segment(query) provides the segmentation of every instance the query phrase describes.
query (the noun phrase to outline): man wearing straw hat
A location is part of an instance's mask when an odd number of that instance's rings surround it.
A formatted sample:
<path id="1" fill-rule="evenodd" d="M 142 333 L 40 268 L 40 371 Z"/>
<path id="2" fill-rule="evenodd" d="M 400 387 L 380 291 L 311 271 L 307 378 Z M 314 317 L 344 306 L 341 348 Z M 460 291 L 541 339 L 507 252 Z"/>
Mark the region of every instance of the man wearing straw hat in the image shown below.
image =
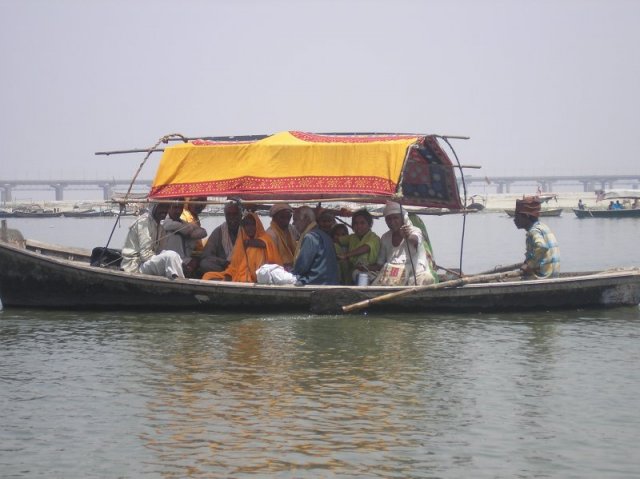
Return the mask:
<path id="1" fill-rule="evenodd" d="M 538 220 L 541 207 L 541 201 L 534 197 L 525 197 L 521 200 L 516 200 L 514 223 L 518 229 L 526 229 L 526 246 L 525 261 L 520 268 L 530 279 L 537 279 L 558 277 L 560 268 L 560 253 L 556 238 L 548 226 Z"/>

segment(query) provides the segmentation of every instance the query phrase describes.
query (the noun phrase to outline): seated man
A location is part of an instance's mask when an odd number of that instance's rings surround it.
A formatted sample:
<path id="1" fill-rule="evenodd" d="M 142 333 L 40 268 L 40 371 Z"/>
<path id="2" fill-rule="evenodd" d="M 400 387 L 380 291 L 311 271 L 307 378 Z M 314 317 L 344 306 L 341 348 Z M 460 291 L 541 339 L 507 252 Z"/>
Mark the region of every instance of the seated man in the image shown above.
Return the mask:
<path id="1" fill-rule="evenodd" d="M 207 197 L 194 197 L 190 198 L 187 198 L 185 202 L 183 211 L 180 218 L 187 223 L 193 223 L 200 227 L 201 225 L 199 216 L 206 207 Z M 194 252 L 194 256 L 199 256 L 204 246 L 203 241 L 199 239 L 195 241 L 193 252 Z"/>
<path id="2" fill-rule="evenodd" d="M 322 230 L 330 236 L 331 236 L 332 229 L 336 223 L 335 214 L 332 210 L 321 208 L 316 208 L 315 213 L 316 217 L 316 221 L 320 229 Z"/>
<path id="3" fill-rule="evenodd" d="M 223 272 L 211 272 L 205 273 L 202 279 L 207 280 L 220 280 L 240 282 L 256 282 L 256 271 L 264 264 L 281 264 L 281 258 L 277 249 L 271 238 L 265 231 L 259 216 L 253 212 L 248 212 L 241 222 L 239 234 L 234 247 L 231 262 Z"/>
<path id="4" fill-rule="evenodd" d="M 349 263 L 348 259 L 341 259 L 348 250 L 348 246 L 342 244 L 341 238 L 345 238 L 348 237 L 349 233 L 347 226 L 343 223 L 339 223 L 334 225 L 331 231 L 331 236 L 334 243 L 334 246 L 338 263 L 339 277 L 340 284 L 347 285 L 352 284 L 352 280 L 349 271 Z"/>
<path id="5" fill-rule="evenodd" d="M 294 226 L 290 224 L 292 216 L 293 210 L 289 204 L 280 203 L 272 206 L 269 212 L 272 220 L 267 232 L 271 237 L 276 245 L 280 254 L 285 268 L 290 270 L 293 265 L 295 250 L 296 252 L 296 244 L 299 234 Z"/>
<path id="6" fill-rule="evenodd" d="M 175 203 L 170 205 L 167 218 L 162 221 L 162 225 L 167 234 L 166 245 L 166 249 L 176 251 L 181 257 L 183 264 L 183 271 L 187 277 L 192 277 L 198 266 L 199 258 L 191 256 L 197 242 L 207 236 L 207 231 L 196 223 L 189 223 L 181 219 L 181 215 L 183 211 L 184 200 L 180 199 Z"/>
<path id="7" fill-rule="evenodd" d="M 345 237 L 340 240 L 342 245 L 347 247 L 347 251 L 338 255 L 338 262 L 346 260 L 348 263 L 348 276 L 352 281 L 345 284 L 351 284 L 357 282 L 357 278 L 360 273 L 369 273 L 369 267 L 375 264 L 377 260 L 380 247 L 380 239 L 375 232 L 372 231 L 373 221 L 372 215 L 364 208 L 353 213 L 352 218 L 352 227 L 353 233 Z"/>
<path id="8" fill-rule="evenodd" d="M 385 232 L 380 239 L 380 248 L 376 264 L 368 268 L 374 271 L 380 271 L 372 284 L 377 285 L 425 285 L 437 282 L 437 277 L 431 265 L 431 252 L 424 246 L 427 242 L 425 236 L 420 228 L 413 225 L 407 213 L 399 203 L 388 201 L 383 212 L 389 231 Z"/>
<path id="9" fill-rule="evenodd" d="M 165 217 L 169 208 L 168 204 L 154 203 L 150 210 L 137 218 L 135 222 L 131 225 L 122 250 L 122 269 L 127 272 L 137 272 L 152 275 L 164 276 L 170 279 L 183 278 L 182 261 L 179 254 L 164 248 L 166 238 L 164 229 L 160 223 Z"/>
<path id="10" fill-rule="evenodd" d="M 241 219 L 241 214 L 240 207 L 235 203 L 227 203 L 224 208 L 225 222 L 213 230 L 207 241 L 201 254 L 200 267 L 201 274 L 211 271 L 218 272 L 223 271 L 230 263 L 235 242 L 237 237 Z"/>
<path id="11" fill-rule="evenodd" d="M 296 209 L 293 215 L 293 224 L 301 236 L 296 251 L 292 273 L 297 276 L 299 285 L 313 284 L 318 285 L 334 285 L 339 284 L 339 278 L 338 267 L 334 244 L 330 236 L 320 229 L 315 221 L 314 211 L 306 205 Z"/>
<path id="12" fill-rule="evenodd" d="M 560 268 L 560 254 L 557 241 L 549 227 L 538 220 L 542 204 L 534 196 L 516 200 L 514 223 L 517 228 L 526 230 L 526 245 L 525 260 L 521 267 L 522 272 L 530 279 L 553 278 L 559 276 Z"/>

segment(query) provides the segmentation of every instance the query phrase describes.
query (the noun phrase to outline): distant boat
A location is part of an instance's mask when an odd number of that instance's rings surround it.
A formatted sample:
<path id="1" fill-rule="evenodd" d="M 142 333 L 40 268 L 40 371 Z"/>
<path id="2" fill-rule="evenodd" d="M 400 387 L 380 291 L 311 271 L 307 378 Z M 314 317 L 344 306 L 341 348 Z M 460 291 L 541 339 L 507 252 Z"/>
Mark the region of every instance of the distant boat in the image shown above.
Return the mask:
<path id="1" fill-rule="evenodd" d="M 12 217 L 17 218 L 50 218 L 63 216 L 61 212 L 40 212 L 18 211 L 14 211 Z"/>
<path id="2" fill-rule="evenodd" d="M 637 209 L 614 209 L 610 210 L 606 209 L 573 209 L 573 211 L 578 218 L 632 218 L 630 217 L 640 218 L 640 209 L 636 208 Z"/>
<path id="3" fill-rule="evenodd" d="M 472 195 L 469 199 L 469 203 L 467 207 L 468 210 L 472 210 L 479 211 L 485 209 L 486 203 L 486 197 L 482 197 L 481 195 Z"/>
<path id="4" fill-rule="evenodd" d="M 563 208 L 560 207 L 556 208 L 542 208 L 539 215 L 541 217 L 561 216 Z M 508 216 L 513 217 L 515 216 L 515 209 L 505 209 L 504 211 Z"/>
<path id="5" fill-rule="evenodd" d="M 100 217 L 110 216 L 114 216 L 116 214 L 111 210 L 97 210 L 93 209 L 79 210 L 74 210 L 62 212 L 64 217 L 75 218 Z"/>
<path id="6" fill-rule="evenodd" d="M 557 200 L 557 195 L 553 194 L 544 194 L 535 196 L 535 198 L 539 199 L 542 204 L 541 210 L 539 214 L 540 217 L 546 217 L 561 216 L 563 208 L 559 207 L 553 208 L 548 207 L 547 203 L 552 199 Z M 505 209 L 504 211 L 508 216 L 513 217 L 515 216 L 515 209 Z"/>
<path id="7" fill-rule="evenodd" d="M 640 200 L 640 190 L 629 190 L 613 189 L 615 190 L 602 191 L 598 198 L 600 200 L 634 200 L 634 207 L 629 207 L 614 209 L 573 209 L 575 215 L 579 218 L 640 218 L 640 207 L 638 207 Z"/>
<path id="8" fill-rule="evenodd" d="M 55 210 L 46 210 L 40 207 L 27 207 L 23 208 L 18 208 L 13 210 L 11 216 L 15 218 L 45 218 L 60 217 L 62 214 L 62 212 Z"/>

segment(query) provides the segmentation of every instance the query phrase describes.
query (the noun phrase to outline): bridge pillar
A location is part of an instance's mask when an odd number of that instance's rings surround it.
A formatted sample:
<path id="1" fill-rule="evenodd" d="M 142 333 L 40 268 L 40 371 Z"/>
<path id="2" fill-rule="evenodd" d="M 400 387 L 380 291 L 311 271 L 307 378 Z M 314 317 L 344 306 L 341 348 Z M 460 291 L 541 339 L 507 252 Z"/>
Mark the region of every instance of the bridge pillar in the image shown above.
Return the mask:
<path id="1" fill-rule="evenodd" d="M 113 191 L 112 186 L 111 184 L 105 183 L 106 184 L 101 184 L 98 186 L 102 187 L 103 191 L 103 199 L 105 200 L 109 200 L 111 199 L 113 195 Z"/>
<path id="2" fill-rule="evenodd" d="M 58 201 L 63 201 L 63 196 L 64 189 L 66 185 L 64 184 L 54 184 L 50 186 L 53 187 L 55 191 L 55 200 Z"/>
<path id="3" fill-rule="evenodd" d="M 506 193 L 510 193 L 510 187 L 512 182 L 510 181 L 496 181 L 495 183 L 497 184 L 497 188 L 496 192 L 499 194 Z"/>
<path id="4" fill-rule="evenodd" d="M 3 184 L 2 187 L 3 188 L 1 201 L 5 203 L 13 201 L 12 200 L 12 185 L 10 184 Z"/>

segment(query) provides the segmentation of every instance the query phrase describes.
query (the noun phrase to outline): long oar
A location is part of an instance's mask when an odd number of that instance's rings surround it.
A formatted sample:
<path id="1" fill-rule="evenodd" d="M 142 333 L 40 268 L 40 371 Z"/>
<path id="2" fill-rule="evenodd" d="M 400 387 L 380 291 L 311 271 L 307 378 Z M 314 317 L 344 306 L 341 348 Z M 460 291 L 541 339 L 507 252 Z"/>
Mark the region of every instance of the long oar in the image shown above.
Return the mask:
<path id="1" fill-rule="evenodd" d="M 421 286 L 415 286 L 403 290 L 381 295 L 376 297 L 348 305 L 342 307 L 343 312 L 350 312 L 362 309 L 374 304 L 420 292 L 430 290 L 458 287 L 468 284 L 481 283 L 510 278 L 516 278 L 521 276 L 522 272 L 518 270 L 509 272 L 489 274 L 481 274 L 463 277 L 458 279 L 447 281 L 440 283 Z"/>
<path id="2" fill-rule="evenodd" d="M 497 273 L 516 270 L 520 268 L 522 266 L 523 262 L 519 262 L 521 263 L 510 264 L 512 265 L 501 266 L 497 266 L 490 270 L 487 270 L 476 274 L 481 275 L 488 274 Z"/>

